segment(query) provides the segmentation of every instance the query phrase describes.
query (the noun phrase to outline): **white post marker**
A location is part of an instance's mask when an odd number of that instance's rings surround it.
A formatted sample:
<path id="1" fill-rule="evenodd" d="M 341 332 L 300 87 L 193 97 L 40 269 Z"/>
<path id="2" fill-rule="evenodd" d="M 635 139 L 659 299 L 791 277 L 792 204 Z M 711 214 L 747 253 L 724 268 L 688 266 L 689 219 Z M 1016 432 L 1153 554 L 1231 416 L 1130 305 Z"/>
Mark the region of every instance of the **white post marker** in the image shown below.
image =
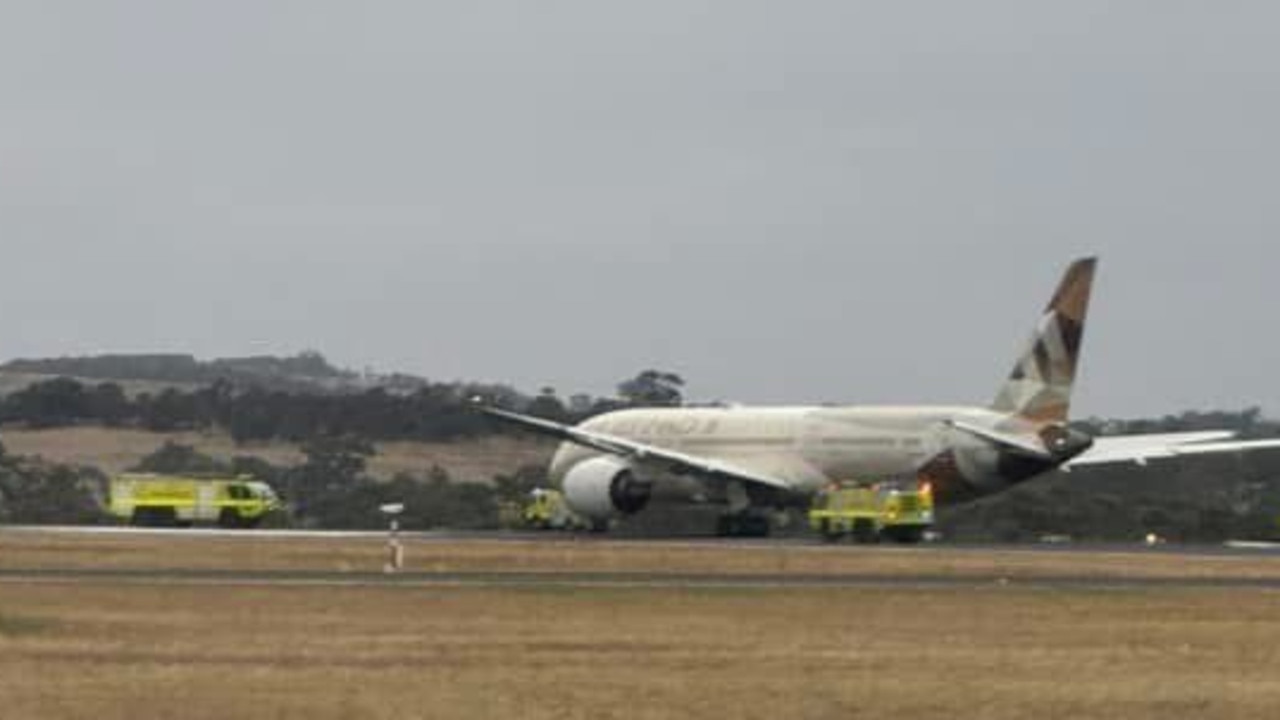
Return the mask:
<path id="1" fill-rule="evenodd" d="M 381 505 L 379 510 L 390 518 L 388 540 L 388 557 L 387 562 L 384 566 L 384 573 L 389 574 L 397 573 L 403 568 L 404 556 L 403 547 L 399 538 L 399 524 L 397 516 L 404 512 L 405 507 L 403 503 Z"/>

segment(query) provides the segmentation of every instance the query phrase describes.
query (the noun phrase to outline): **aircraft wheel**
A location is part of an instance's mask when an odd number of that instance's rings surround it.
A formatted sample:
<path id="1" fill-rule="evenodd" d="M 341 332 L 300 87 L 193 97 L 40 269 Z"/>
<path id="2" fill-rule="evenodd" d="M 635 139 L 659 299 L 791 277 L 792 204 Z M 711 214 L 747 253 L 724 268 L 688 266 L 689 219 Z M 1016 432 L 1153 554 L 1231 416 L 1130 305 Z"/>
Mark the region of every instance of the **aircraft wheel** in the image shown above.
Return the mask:
<path id="1" fill-rule="evenodd" d="M 740 513 L 741 514 L 724 515 L 717 519 L 716 534 L 721 537 L 769 537 L 771 527 L 768 516 L 754 514 Z"/>
<path id="2" fill-rule="evenodd" d="M 720 537 L 731 537 L 735 535 L 737 522 L 735 517 L 731 515 L 723 515 L 717 518 L 716 531 L 716 535 Z"/>
<path id="3" fill-rule="evenodd" d="M 768 517 L 761 515 L 749 515 L 742 524 L 744 536 L 761 538 L 770 536 L 771 526 Z"/>

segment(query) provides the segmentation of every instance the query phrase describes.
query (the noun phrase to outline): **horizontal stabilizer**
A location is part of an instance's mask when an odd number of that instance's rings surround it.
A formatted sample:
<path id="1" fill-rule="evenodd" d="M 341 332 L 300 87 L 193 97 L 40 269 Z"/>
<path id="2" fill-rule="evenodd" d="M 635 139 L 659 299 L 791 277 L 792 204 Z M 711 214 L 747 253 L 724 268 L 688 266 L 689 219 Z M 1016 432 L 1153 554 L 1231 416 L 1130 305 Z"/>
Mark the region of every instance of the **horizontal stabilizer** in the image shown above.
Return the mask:
<path id="1" fill-rule="evenodd" d="M 1067 463 L 1065 469 L 1083 466 L 1129 463 L 1143 465 L 1152 460 L 1191 455 L 1206 455 L 1274 449 L 1280 449 L 1280 439 L 1248 440 L 1235 440 L 1236 433 L 1229 431 L 1202 431 L 1198 432 L 1101 437 L 1096 438 L 1091 449 Z"/>
<path id="2" fill-rule="evenodd" d="M 1038 436 L 1027 436 L 1001 432 L 959 421 L 948 421 L 947 425 L 961 431 L 1016 452 L 1036 458 L 1052 459 L 1053 455 L 1046 448 Z"/>

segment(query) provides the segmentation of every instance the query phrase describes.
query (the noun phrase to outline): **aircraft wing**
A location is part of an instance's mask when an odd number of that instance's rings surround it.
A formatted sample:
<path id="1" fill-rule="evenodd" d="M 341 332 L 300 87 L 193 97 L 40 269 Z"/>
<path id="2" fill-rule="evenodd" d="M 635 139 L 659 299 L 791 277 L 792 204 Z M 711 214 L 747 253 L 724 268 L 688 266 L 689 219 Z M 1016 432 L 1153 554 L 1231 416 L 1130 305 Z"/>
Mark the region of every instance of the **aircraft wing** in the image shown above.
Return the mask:
<path id="1" fill-rule="evenodd" d="M 1280 449 L 1280 439 L 1248 440 L 1238 440 L 1234 431 L 1203 431 L 1180 433 L 1097 437 L 1089 450 L 1068 462 L 1063 468 L 1068 470 L 1083 466 L 1128 463 L 1146 465 L 1149 460 L 1195 455 L 1220 454 L 1268 449 Z"/>
<path id="2" fill-rule="evenodd" d="M 504 410 L 481 406 L 480 410 L 487 415 L 519 426 L 527 430 L 581 445 L 605 453 L 653 466 L 660 466 L 679 473 L 690 473 L 720 480 L 734 480 L 784 491 L 795 491 L 795 486 L 787 480 L 720 460 L 692 455 L 635 441 L 615 435 L 598 432 Z"/>

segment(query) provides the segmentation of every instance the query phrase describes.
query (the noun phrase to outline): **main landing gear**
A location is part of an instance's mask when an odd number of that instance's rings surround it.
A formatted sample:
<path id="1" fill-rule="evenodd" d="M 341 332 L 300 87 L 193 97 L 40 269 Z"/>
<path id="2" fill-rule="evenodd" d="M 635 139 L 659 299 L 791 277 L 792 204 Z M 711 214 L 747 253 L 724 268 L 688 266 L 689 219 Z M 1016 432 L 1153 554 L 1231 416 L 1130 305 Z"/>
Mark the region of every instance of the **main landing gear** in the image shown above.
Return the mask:
<path id="1" fill-rule="evenodd" d="M 750 537 L 761 538 L 769 536 L 771 528 L 770 519 L 767 515 L 755 512 L 740 512 L 720 516 L 717 521 L 716 534 L 721 537 Z"/>

